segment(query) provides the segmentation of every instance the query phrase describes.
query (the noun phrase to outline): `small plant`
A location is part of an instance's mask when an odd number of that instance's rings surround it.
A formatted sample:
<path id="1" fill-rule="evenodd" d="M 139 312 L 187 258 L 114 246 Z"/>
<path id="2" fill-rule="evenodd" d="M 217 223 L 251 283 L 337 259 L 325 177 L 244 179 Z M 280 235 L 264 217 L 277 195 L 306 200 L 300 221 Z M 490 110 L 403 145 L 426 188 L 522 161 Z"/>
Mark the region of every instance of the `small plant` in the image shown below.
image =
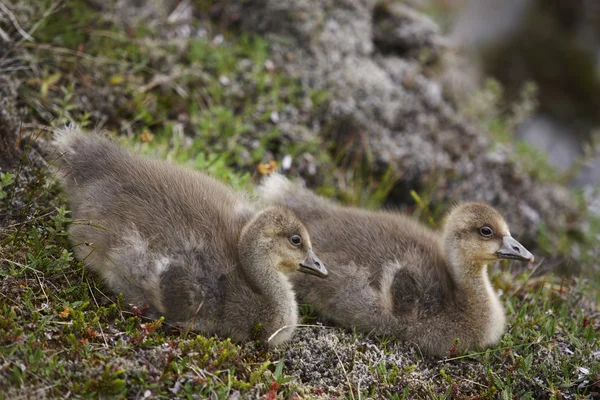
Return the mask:
<path id="1" fill-rule="evenodd" d="M 8 187 L 12 185 L 14 182 L 15 178 L 14 174 L 8 173 L 0 173 L 0 200 L 1 200 L 5 199 L 8 195 L 8 190 L 7 192 Z"/>

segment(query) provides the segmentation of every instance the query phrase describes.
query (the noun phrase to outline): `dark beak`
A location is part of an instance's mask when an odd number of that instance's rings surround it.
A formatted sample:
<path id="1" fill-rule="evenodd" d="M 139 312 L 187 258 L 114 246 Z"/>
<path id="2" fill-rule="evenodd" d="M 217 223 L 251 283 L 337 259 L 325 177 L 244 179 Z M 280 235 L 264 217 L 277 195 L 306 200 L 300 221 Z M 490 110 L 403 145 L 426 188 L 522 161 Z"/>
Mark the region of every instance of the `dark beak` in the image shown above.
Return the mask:
<path id="1" fill-rule="evenodd" d="M 498 250 L 496 254 L 498 258 L 505 259 L 511 259 L 523 261 L 534 262 L 534 256 L 523 246 L 511 236 L 503 236 L 503 246 Z"/>
<path id="2" fill-rule="evenodd" d="M 300 264 L 299 271 L 308 274 L 317 276 L 322 278 L 326 278 L 328 276 L 328 272 L 319 258 L 315 254 L 312 249 L 309 249 L 307 255 L 306 259 Z"/>

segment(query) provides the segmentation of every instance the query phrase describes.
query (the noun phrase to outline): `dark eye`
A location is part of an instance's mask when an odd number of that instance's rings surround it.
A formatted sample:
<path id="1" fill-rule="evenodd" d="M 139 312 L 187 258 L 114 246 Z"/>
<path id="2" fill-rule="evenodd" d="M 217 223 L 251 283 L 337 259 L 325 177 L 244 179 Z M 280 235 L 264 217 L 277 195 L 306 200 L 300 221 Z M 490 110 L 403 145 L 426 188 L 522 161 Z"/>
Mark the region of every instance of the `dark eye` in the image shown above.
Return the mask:
<path id="1" fill-rule="evenodd" d="M 480 234 L 485 237 L 489 237 L 493 235 L 493 230 L 490 228 L 486 226 L 485 226 L 481 228 L 480 229 Z"/>
<path id="2" fill-rule="evenodd" d="M 289 238 L 291 244 L 295 246 L 299 246 L 302 242 L 301 237 L 298 235 L 294 235 Z"/>

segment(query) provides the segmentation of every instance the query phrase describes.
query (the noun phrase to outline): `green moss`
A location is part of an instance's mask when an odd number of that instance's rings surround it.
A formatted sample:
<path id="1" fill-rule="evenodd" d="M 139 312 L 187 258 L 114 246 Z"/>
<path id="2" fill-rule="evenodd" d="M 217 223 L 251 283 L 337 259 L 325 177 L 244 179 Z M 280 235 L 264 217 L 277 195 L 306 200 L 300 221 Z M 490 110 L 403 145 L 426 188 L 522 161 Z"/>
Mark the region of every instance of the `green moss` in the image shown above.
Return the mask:
<path id="1" fill-rule="evenodd" d="M 221 341 L 214 338 L 207 338 L 203 336 L 196 336 L 195 339 L 180 343 L 180 347 L 182 354 L 192 359 L 201 367 L 210 367 L 210 369 L 220 369 L 231 365 L 237 355 L 237 350 L 230 340 Z"/>
<path id="2" fill-rule="evenodd" d="M 1 200 L 5 199 L 8 195 L 8 189 L 14 182 L 14 174 L 8 173 L 0 173 L 0 200 Z"/>
<path id="3" fill-rule="evenodd" d="M 82 391 L 92 394 L 116 396 L 126 394 L 126 388 L 125 373 L 123 369 L 106 365 L 102 374 L 98 379 L 93 379 L 87 383 L 86 388 Z M 73 386 L 76 391 L 80 388 L 76 381 Z"/>

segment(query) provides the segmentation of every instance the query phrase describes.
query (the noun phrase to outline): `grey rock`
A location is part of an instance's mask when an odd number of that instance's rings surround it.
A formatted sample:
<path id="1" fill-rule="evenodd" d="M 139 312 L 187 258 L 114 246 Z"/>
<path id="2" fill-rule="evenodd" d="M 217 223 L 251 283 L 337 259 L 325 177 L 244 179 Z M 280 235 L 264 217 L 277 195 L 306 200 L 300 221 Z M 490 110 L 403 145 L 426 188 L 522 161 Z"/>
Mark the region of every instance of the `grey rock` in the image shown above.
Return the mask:
<path id="1" fill-rule="evenodd" d="M 563 230 L 578 227 L 574 203 L 564 187 L 535 181 L 515 160 L 511 148 L 501 149 L 494 146 L 486 134 L 464 118 L 444 96 L 443 85 L 439 79 L 431 77 L 423 63 L 406 50 L 398 51 L 398 46 L 407 49 L 442 48 L 436 44 L 446 42 L 429 20 L 403 5 L 391 6 L 384 18 L 386 24 L 397 24 L 387 31 L 374 16 L 382 6 L 371 1 L 263 0 L 242 4 L 241 29 L 265 35 L 274 45 L 273 61 L 281 68 L 300 77 L 305 86 L 328 90 L 331 98 L 322 118 L 324 124 L 329 126 L 323 134 L 332 136 L 341 144 L 353 131 L 364 132 L 377 169 L 382 173 L 391 167 L 403 175 L 400 187 L 420 190 L 434 179 L 437 188 L 432 200 L 441 204 L 459 200 L 477 200 L 491 202 L 506 215 L 516 234 L 528 244 L 535 243 L 539 225 L 543 222 L 551 228 Z M 411 198 L 401 192 L 397 197 L 388 199 L 392 206 Z M 375 43 L 388 43 L 384 52 Z M 355 128 L 347 131 L 348 120 Z"/>
<path id="2" fill-rule="evenodd" d="M 425 51 L 429 57 L 436 58 L 444 45 L 444 41 L 439 31 L 437 24 L 428 17 L 403 4 L 389 1 L 382 1 L 376 4 L 373 14 L 373 41 L 382 52 L 392 52 L 400 54 L 418 55 L 419 51 Z"/>

